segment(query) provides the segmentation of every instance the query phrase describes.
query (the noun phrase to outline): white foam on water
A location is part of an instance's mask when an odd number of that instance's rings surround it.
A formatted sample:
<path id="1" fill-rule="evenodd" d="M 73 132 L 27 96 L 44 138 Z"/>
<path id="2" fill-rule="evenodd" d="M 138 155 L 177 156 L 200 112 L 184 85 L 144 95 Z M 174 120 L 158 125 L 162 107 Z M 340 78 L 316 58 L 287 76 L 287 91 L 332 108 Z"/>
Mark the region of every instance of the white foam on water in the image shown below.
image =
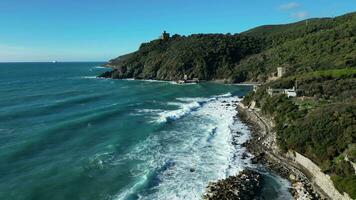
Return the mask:
<path id="1" fill-rule="evenodd" d="M 132 113 L 130 113 L 130 115 L 135 116 L 140 116 L 144 115 L 147 116 L 152 117 L 151 123 L 155 123 L 156 121 L 155 116 L 156 116 L 160 113 L 164 111 L 161 109 L 134 109 L 136 110 Z M 152 115 L 154 116 L 151 116 Z"/>
<path id="2" fill-rule="evenodd" d="M 186 83 L 182 84 L 178 83 L 175 81 L 162 80 L 146 79 L 140 79 L 130 78 L 126 78 L 121 80 L 134 81 L 141 81 L 145 82 L 160 83 L 168 83 L 173 85 L 182 86 L 192 85 L 196 85 L 198 83 Z"/>
<path id="3" fill-rule="evenodd" d="M 170 81 L 168 82 L 174 85 L 184 86 L 187 85 L 195 85 L 199 83 L 186 83 L 182 84 L 175 81 Z"/>
<path id="4" fill-rule="evenodd" d="M 82 76 L 79 78 L 86 79 L 95 79 L 99 77 L 95 76 Z"/>
<path id="5" fill-rule="evenodd" d="M 169 199 L 188 199 L 193 200 L 201 198 L 209 182 L 225 178 L 231 175 L 235 175 L 249 164 L 238 156 L 244 150 L 237 145 L 233 145 L 233 135 L 237 130 L 241 133 L 235 141 L 240 144 L 246 141 L 249 137 L 248 131 L 246 126 L 233 119 L 237 112 L 233 104 L 240 100 L 236 97 L 231 97 L 231 93 L 221 96 L 217 96 L 210 98 L 182 98 L 171 104 L 179 106 L 179 109 L 166 112 L 162 112 L 158 115 L 164 119 L 162 121 L 169 119 L 177 119 L 174 123 L 170 124 L 171 128 L 152 134 L 149 138 L 138 145 L 123 158 L 140 162 L 132 172 L 132 176 L 137 177 L 144 176 L 147 183 L 136 183 L 130 186 L 124 191 L 118 194 L 114 199 L 125 199 L 131 194 L 139 195 L 139 199 L 160 199 L 164 200 Z M 149 170 L 148 175 L 145 170 Z"/>
<path id="6" fill-rule="evenodd" d="M 160 109 L 136 109 L 135 111 L 139 113 L 158 113 L 163 111 Z"/>
<path id="7" fill-rule="evenodd" d="M 161 123 L 162 122 L 166 122 L 170 120 L 176 120 L 180 118 L 194 110 L 200 107 L 200 103 L 196 101 L 194 101 L 190 103 L 177 103 L 176 106 L 177 104 L 180 108 L 177 110 L 168 111 L 164 111 L 159 114 L 159 119 L 158 117 L 157 122 Z"/>
<path id="8" fill-rule="evenodd" d="M 114 199 L 123 200 L 123 199 L 127 199 L 130 195 L 134 194 L 135 190 L 143 184 L 144 184 L 147 179 L 147 173 L 143 175 L 140 178 L 132 187 L 128 188 L 124 188 L 122 192 L 115 196 Z"/>
<path id="9" fill-rule="evenodd" d="M 97 69 L 108 69 L 108 67 L 99 66 L 97 66 L 93 68 Z"/>
<path id="10" fill-rule="evenodd" d="M 161 83 L 171 83 L 171 81 L 158 80 L 146 79 L 140 79 L 130 78 L 126 78 L 121 80 L 134 81 L 139 81 L 146 82 Z"/>
<path id="11" fill-rule="evenodd" d="M 208 102 L 215 101 L 220 98 L 227 97 L 231 96 L 231 93 L 221 95 L 208 98 L 177 98 L 178 102 L 169 102 L 168 105 L 171 105 L 178 106 L 178 110 L 170 110 L 161 112 L 158 117 L 156 121 L 159 123 L 162 123 L 179 119 L 184 116 L 196 110 L 201 107 Z"/>

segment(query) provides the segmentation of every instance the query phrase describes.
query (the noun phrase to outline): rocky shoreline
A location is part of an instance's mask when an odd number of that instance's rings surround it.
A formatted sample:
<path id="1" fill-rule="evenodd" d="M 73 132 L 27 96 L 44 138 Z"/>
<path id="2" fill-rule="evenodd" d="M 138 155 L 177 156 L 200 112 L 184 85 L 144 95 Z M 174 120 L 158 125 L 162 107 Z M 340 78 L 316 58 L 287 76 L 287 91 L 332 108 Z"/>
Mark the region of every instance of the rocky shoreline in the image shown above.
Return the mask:
<path id="1" fill-rule="evenodd" d="M 271 171 L 289 180 L 292 184 L 291 192 L 295 199 L 299 200 L 303 200 L 326 199 L 322 197 L 323 195 L 314 190 L 308 178 L 295 166 L 286 159 L 282 155 L 277 146 L 275 136 L 272 130 L 272 121 L 265 122 L 269 119 L 262 119 L 260 115 L 249 108 L 245 108 L 242 104 L 238 104 L 236 109 L 238 110 L 239 115 L 239 119 L 248 125 L 250 129 L 251 133 L 251 139 L 244 144 L 243 145 L 254 156 L 250 161 L 254 164 L 261 164 Z"/>
<path id="2" fill-rule="evenodd" d="M 257 172 L 251 170 L 245 169 L 236 176 L 231 176 L 227 178 L 213 183 L 209 183 L 206 194 L 203 197 L 204 200 L 230 200 L 234 199 L 239 200 L 247 200 L 259 199 L 261 189 L 262 185 L 262 175 Z"/>

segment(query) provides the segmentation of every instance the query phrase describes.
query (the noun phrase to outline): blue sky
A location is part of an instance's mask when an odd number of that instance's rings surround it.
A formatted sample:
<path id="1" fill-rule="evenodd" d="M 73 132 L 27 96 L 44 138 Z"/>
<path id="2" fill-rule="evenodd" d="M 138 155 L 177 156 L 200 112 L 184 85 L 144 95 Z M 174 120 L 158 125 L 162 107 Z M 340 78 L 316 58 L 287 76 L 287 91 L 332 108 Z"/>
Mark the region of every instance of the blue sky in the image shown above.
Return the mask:
<path id="1" fill-rule="evenodd" d="M 0 0 L 0 62 L 15 61 L 49 61 L 53 60 L 66 61 L 105 61 L 111 58 L 136 50 L 141 43 L 157 38 L 163 30 L 184 35 L 195 33 L 237 33 L 259 25 L 287 23 L 311 17 L 330 17 L 339 15 L 349 12 L 356 11 L 356 0 L 300 0 L 292 1 L 270 0 L 182 0 L 48 0 Z"/>

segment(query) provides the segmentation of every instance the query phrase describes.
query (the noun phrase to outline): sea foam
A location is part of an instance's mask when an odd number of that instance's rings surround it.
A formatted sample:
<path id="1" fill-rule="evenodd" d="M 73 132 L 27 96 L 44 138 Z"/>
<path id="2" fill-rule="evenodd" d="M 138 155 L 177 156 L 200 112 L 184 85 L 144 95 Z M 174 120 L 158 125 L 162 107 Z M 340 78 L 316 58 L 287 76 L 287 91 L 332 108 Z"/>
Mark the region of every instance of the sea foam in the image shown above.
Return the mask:
<path id="1" fill-rule="evenodd" d="M 179 108 L 175 110 L 171 110 L 160 112 L 158 118 L 156 121 L 160 123 L 165 122 L 176 120 L 196 110 L 201 107 L 205 104 L 212 101 L 215 101 L 222 98 L 231 96 L 231 93 L 221 95 L 208 98 L 177 98 L 178 102 L 170 102 L 167 104 L 178 106 Z"/>
<path id="2" fill-rule="evenodd" d="M 217 96 L 209 98 L 181 98 L 167 104 L 177 106 L 179 109 L 159 112 L 147 109 L 142 112 L 153 112 L 157 114 L 157 122 L 162 123 L 170 121 L 169 127 L 154 133 L 128 153 L 123 159 L 134 160 L 140 161 L 136 168 L 132 171 L 132 175 L 138 178 L 138 182 L 132 185 L 128 185 L 126 189 L 122 190 L 114 199 L 127 199 L 133 195 L 141 199 L 178 199 L 189 199 L 191 200 L 200 199 L 207 185 L 211 181 L 215 181 L 236 174 L 245 167 L 249 165 L 249 162 L 242 160 L 241 155 L 244 150 L 237 144 L 241 144 L 248 139 L 248 131 L 247 126 L 233 119 L 237 112 L 233 104 L 237 103 L 240 99 L 229 94 Z M 234 135 L 237 131 L 240 132 L 237 139 L 234 140 Z"/>

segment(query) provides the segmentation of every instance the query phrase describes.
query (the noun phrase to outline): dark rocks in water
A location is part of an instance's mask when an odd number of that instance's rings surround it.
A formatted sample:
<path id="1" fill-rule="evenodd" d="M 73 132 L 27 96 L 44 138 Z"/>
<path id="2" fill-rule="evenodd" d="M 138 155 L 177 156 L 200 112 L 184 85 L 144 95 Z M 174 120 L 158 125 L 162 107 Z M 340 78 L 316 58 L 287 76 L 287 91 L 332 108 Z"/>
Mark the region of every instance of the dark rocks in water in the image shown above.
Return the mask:
<path id="1" fill-rule="evenodd" d="M 261 152 L 263 153 L 260 153 L 251 159 L 251 163 L 254 164 L 261 163 L 263 161 L 265 154 L 266 153 Z"/>
<path id="2" fill-rule="evenodd" d="M 249 200 L 260 199 L 260 195 L 262 186 L 262 175 L 257 172 L 250 170 L 243 170 L 239 175 L 235 176 L 231 176 L 223 180 L 218 181 L 213 183 L 209 183 L 206 194 L 203 197 L 204 200 Z"/>
<path id="3" fill-rule="evenodd" d="M 231 145 L 232 143 L 234 146 L 238 146 L 239 144 L 239 138 L 242 133 L 240 132 L 235 132 L 235 133 L 232 137 Z"/>
<path id="4" fill-rule="evenodd" d="M 190 168 L 190 172 L 195 172 L 195 169 L 194 168 Z"/>
<path id="5" fill-rule="evenodd" d="M 98 77 L 103 78 L 112 78 L 113 71 L 107 71 L 105 72 L 98 76 Z"/>
<path id="6" fill-rule="evenodd" d="M 244 159 L 246 159 L 248 156 L 248 154 L 244 152 L 245 153 L 243 153 L 241 158 Z"/>

